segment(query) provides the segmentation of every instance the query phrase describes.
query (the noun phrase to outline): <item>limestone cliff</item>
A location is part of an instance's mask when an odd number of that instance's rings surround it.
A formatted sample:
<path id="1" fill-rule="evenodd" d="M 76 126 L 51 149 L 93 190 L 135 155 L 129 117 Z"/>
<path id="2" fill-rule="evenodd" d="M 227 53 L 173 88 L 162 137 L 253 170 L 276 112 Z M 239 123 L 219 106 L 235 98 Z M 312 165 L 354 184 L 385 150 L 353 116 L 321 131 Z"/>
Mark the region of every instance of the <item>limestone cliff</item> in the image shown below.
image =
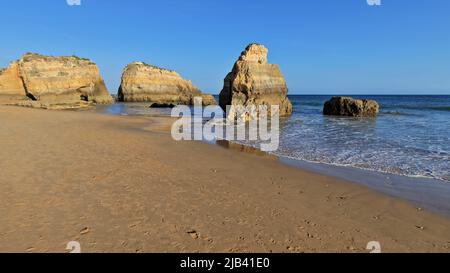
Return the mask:
<path id="1" fill-rule="evenodd" d="M 256 44 L 250 44 L 241 55 L 235 64 L 232 70 L 226 77 L 224 81 L 224 86 L 220 94 L 220 98 L 219 105 L 225 110 L 228 105 L 239 105 L 246 106 L 253 105 L 257 106 L 262 105 L 266 105 L 269 110 L 271 105 L 279 105 L 279 112 L 280 116 L 286 116 L 292 114 L 292 105 L 287 97 L 288 89 L 284 78 L 278 65 L 269 64 L 267 59 L 268 49 L 262 45 Z"/>
<path id="2" fill-rule="evenodd" d="M 0 102 L 7 103 L 22 100 L 26 100 L 27 98 L 23 83 L 21 77 L 20 78 L 19 66 L 17 62 L 15 62 L 10 64 L 9 68 L 0 70 Z"/>
<path id="3" fill-rule="evenodd" d="M 89 60 L 73 56 L 69 57 L 53 57 L 30 53 L 27 53 L 19 60 L 11 64 L 0 76 L 0 94 L 11 97 L 11 94 L 19 95 L 27 98 L 32 101 L 37 101 L 36 105 L 49 105 L 53 104 L 66 105 L 84 105 L 84 102 L 93 103 L 112 103 L 113 99 L 107 90 L 98 68 L 96 64 Z"/>
<path id="4" fill-rule="evenodd" d="M 177 104 L 192 105 L 194 97 L 204 97 L 203 105 L 215 104 L 214 99 L 210 96 L 204 94 L 189 81 L 182 78 L 177 72 L 161 68 L 141 62 L 135 62 L 130 64 L 125 68 L 122 76 L 121 83 L 118 93 L 118 100 L 125 102 L 151 102 L 161 104 Z"/>

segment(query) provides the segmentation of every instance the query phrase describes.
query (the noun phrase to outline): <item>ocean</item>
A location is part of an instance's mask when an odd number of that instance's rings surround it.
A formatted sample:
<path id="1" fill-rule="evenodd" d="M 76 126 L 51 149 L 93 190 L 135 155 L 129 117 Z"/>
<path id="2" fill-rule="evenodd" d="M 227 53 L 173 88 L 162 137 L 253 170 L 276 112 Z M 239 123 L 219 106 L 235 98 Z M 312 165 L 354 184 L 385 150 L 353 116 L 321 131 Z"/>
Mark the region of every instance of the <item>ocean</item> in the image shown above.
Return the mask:
<path id="1" fill-rule="evenodd" d="M 352 167 L 366 170 L 412 177 L 432 178 L 443 181 L 450 182 L 450 96 L 351 96 L 355 98 L 375 99 L 381 106 L 380 113 L 377 118 L 357 118 L 324 116 L 322 112 L 325 101 L 329 100 L 332 96 L 310 95 L 290 95 L 294 108 L 293 115 L 280 120 L 280 148 L 272 154 L 290 159 L 339 166 Z M 111 114 L 130 115 L 170 116 L 171 109 L 150 109 L 148 103 L 119 103 L 107 107 L 106 112 Z M 259 141 L 235 141 L 240 144 L 259 147 Z"/>
<path id="2" fill-rule="evenodd" d="M 382 106 L 378 118 L 357 118 L 324 116 L 322 112 L 324 103 L 332 96 L 311 96 L 295 95 L 290 97 L 294 107 L 294 112 L 291 117 L 283 119 L 280 123 L 280 148 L 274 154 L 289 158 L 341 166 L 346 166 L 406 176 L 432 178 L 450 182 L 450 96 L 351 96 L 355 98 L 375 99 Z"/>
<path id="3" fill-rule="evenodd" d="M 280 145 L 278 150 L 270 153 L 277 155 L 281 162 L 310 171 L 316 172 L 364 185 L 381 192 L 410 201 L 419 207 L 426 208 L 450 217 L 450 203 L 447 199 L 450 195 L 450 96 L 351 96 L 357 98 L 375 99 L 382 107 L 377 118 L 357 118 L 324 116 L 322 112 L 324 103 L 332 96 L 304 95 L 294 95 L 289 97 L 294 105 L 293 116 L 280 119 Z M 117 103 L 109 106 L 101 106 L 95 111 L 115 115 L 148 116 L 171 116 L 171 109 L 149 109 L 149 103 Z M 261 144 L 257 141 L 233 141 L 239 144 L 259 148 Z"/>

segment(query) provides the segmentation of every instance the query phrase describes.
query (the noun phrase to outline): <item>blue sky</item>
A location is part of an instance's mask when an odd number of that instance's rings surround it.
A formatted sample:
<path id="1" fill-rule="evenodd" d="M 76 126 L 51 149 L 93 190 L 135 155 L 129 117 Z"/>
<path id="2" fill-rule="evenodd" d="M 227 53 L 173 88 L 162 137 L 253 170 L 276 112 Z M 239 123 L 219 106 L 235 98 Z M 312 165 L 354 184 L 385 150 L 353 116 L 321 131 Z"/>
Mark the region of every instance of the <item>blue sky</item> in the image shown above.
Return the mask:
<path id="1" fill-rule="evenodd" d="M 76 55 L 90 58 L 98 64 L 111 92 L 116 93 L 123 68 L 126 64 L 138 60 L 176 70 L 205 92 L 217 93 L 221 90 L 224 78 L 245 46 L 252 42 L 264 43 L 269 49 L 269 61 L 280 65 L 292 94 L 450 94 L 450 0 L 383 0 L 380 7 L 367 6 L 366 0 L 245 0 L 121 0 L 81 0 L 81 6 L 68 6 L 65 0 L 15 1 L 0 1 L 0 26 L 1 31 L 0 56 L 0 67 L 5 67 L 11 61 L 17 59 L 25 52 L 35 52 L 52 55 Z"/>

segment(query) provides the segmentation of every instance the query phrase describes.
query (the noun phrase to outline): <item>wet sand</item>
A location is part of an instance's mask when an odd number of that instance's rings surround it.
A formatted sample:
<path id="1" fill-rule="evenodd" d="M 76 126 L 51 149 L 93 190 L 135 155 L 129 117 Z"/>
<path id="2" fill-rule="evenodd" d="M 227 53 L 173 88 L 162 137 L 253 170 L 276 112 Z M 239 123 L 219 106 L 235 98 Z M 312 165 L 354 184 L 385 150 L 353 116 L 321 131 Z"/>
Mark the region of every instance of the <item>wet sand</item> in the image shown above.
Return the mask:
<path id="1" fill-rule="evenodd" d="M 302 169 L 342 179 L 366 186 L 380 192 L 409 202 L 420 208 L 425 208 L 450 219 L 450 204 L 449 200 L 450 192 L 450 183 L 441 180 L 421 177 L 413 177 L 362 169 L 345 166 L 339 166 L 321 163 L 309 162 L 280 157 L 279 160 L 283 163 L 298 167 Z"/>
<path id="2" fill-rule="evenodd" d="M 79 241 L 83 252 L 368 252 L 365 247 L 369 241 L 379 241 L 383 252 L 450 252 L 450 220 L 407 203 L 357 184 L 300 169 L 284 164 L 269 156 L 260 156 L 198 142 L 175 142 L 169 137 L 170 118 L 119 117 L 87 112 L 63 112 L 0 106 L 0 167 L 2 171 L 0 178 L 0 252 L 65 252 L 68 241 Z"/>

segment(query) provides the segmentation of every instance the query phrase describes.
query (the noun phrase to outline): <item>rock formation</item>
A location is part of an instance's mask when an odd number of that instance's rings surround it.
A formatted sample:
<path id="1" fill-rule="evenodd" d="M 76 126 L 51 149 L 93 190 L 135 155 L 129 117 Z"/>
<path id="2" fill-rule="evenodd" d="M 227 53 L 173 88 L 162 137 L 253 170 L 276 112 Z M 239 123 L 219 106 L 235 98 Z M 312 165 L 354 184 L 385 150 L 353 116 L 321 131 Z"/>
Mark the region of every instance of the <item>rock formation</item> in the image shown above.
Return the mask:
<path id="1" fill-rule="evenodd" d="M 202 97 L 204 105 L 216 104 L 214 98 L 210 95 L 204 94 L 189 81 L 182 78 L 177 72 L 161 68 L 141 62 L 135 62 L 130 64 L 125 68 L 122 76 L 121 83 L 118 93 L 118 100 L 124 102 L 151 102 L 159 104 L 174 104 L 193 105 L 195 97 Z"/>
<path id="2" fill-rule="evenodd" d="M 202 94 L 201 96 L 202 100 L 202 104 L 205 106 L 212 105 L 217 105 L 217 103 L 213 95 L 207 94 Z"/>
<path id="3" fill-rule="evenodd" d="M 252 105 L 258 106 L 261 105 L 266 105 L 270 111 L 270 105 L 279 105 L 279 116 L 286 116 L 292 114 L 292 105 L 290 101 L 287 97 L 288 89 L 284 78 L 278 65 L 272 64 L 268 64 L 267 57 L 268 53 L 268 49 L 262 45 L 256 44 L 250 44 L 241 55 L 235 64 L 231 72 L 225 77 L 223 89 L 220 94 L 219 104 L 224 111 L 228 105 L 238 106 L 241 105 L 245 107 Z"/>
<path id="4" fill-rule="evenodd" d="M 9 103 L 18 101 L 27 100 L 26 92 L 20 75 L 19 66 L 20 65 L 16 62 L 10 64 L 10 66 L 6 69 L 2 69 L 0 72 L 0 103 Z"/>
<path id="5" fill-rule="evenodd" d="M 324 115 L 336 115 L 340 116 L 363 117 L 376 117 L 379 112 L 379 105 L 376 101 L 372 100 L 360 100 L 354 99 L 350 97 L 333 97 L 331 100 L 326 102 L 323 111 Z"/>
<path id="6" fill-rule="evenodd" d="M 47 108 L 65 108 L 64 104 L 69 108 L 76 106 L 84 106 L 93 103 L 105 104 L 114 102 L 111 96 L 108 92 L 96 64 L 89 60 L 73 56 L 69 57 L 54 57 L 44 56 L 37 54 L 27 53 L 19 60 L 10 64 L 10 66 L 0 74 L 0 96 L 5 97 L 14 104 Z M 53 107 L 50 105 L 60 105 L 57 107 Z"/>
<path id="7" fill-rule="evenodd" d="M 152 103 L 149 108 L 172 108 L 176 107 L 176 105 L 171 103 Z"/>

